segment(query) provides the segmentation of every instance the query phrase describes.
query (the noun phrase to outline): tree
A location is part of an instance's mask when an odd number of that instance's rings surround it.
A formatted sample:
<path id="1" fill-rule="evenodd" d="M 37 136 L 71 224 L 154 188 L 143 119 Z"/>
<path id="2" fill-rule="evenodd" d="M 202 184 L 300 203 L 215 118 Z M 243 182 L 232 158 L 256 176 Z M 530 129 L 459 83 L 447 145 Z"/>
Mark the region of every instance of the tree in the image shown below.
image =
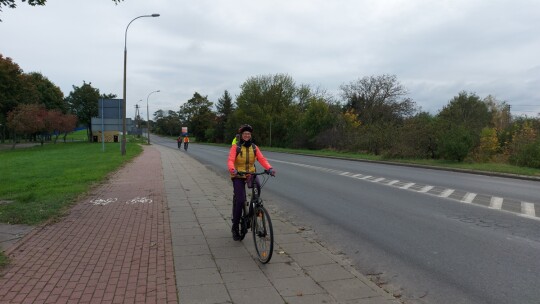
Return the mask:
<path id="1" fill-rule="evenodd" d="M 509 146 L 509 159 L 510 163 L 520 166 L 524 166 L 540 168 L 540 139 L 538 133 L 534 128 L 532 119 L 525 119 L 520 126 L 516 126 L 516 130 L 513 132 L 511 144 Z"/>
<path id="2" fill-rule="evenodd" d="M 504 101 L 498 101 L 493 95 L 488 95 L 483 101 L 487 106 L 491 117 L 491 121 L 490 125 L 495 128 L 497 135 L 499 144 L 503 146 L 511 140 L 512 133 L 511 129 L 512 125 L 512 118 L 510 110 L 510 106 Z"/>
<path id="3" fill-rule="evenodd" d="M 57 109 L 64 113 L 67 111 L 67 105 L 64 99 L 64 95 L 60 88 L 50 81 L 48 78 L 37 72 L 32 72 L 34 73 L 27 74 L 28 80 L 35 89 L 39 103 L 44 105 L 49 110 L 53 109 Z"/>
<path id="4" fill-rule="evenodd" d="M 287 146 L 286 140 L 289 130 L 294 127 L 299 114 L 297 108 L 293 107 L 297 91 L 294 81 L 290 76 L 283 74 L 252 77 L 245 81 L 241 86 L 242 91 L 237 98 L 237 107 L 234 117 L 234 121 L 236 125 L 247 123 L 251 124 L 254 128 L 256 136 L 254 137 L 258 144 L 267 144 L 271 145 L 277 142 L 277 146 Z"/>
<path id="5" fill-rule="evenodd" d="M 15 147 L 17 140 L 16 141 L 17 134 L 24 135 L 33 135 L 45 129 L 44 120 L 44 113 L 45 109 L 42 105 L 32 104 L 21 104 L 12 111 L 8 113 L 7 118 L 7 123 L 8 127 L 12 130 L 13 134 L 13 148 Z"/>
<path id="6" fill-rule="evenodd" d="M 77 118 L 75 115 L 71 114 L 65 114 L 59 119 L 57 127 L 58 127 L 55 142 L 56 143 L 59 134 L 63 133 L 64 134 L 63 139 L 64 142 L 66 142 L 66 138 L 68 133 L 73 131 L 76 127 L 77 123 Z"/>
<path id="7" fill-rule="evenodd" d="M 389 149 L 383 154 L 387 157 L 394 158 L 436 158 L 436 134 L 435 130 L 436 118 L 428 112 L 420 112 L 414 116 L 406 119 L 401 128 L 398 129 L 398 133 L 393 134 L 393 138 Z"/>
<path id="8" fill-rule="evenodd" d="M 236 128 L 230 123 L 232 118 L 232 114 L 234 110 L 234 107 L 231 96 L 227 90 L 225 90 L 222 96 L 218 100 L 218 102 L 216 106 L 217 110 L 217 120 L 215 134 L 215 140 L 218 142 L 227 142 L 235 134 L 234 131 Z"/>
<path id="9" fill-rule="evenodd" d="M 444 140 L 440 140 L 438 143 L 438 151 L 442 157 L 448 160 L 455 160 L 461 163 L 469 153 L 473 146 L 474 145 L 471 133 L 464 125 L 459 125 L 444 132 Z"/>
<path id="10" fill-rule="evenodd" d="M 487 162 L 492 160 L 495 155 L 499 152 L 500 148 L 499 141 L 498 142 L 497 132 L 496 128 L 490 128 L 486 127 L 482 129 L 480 137 L 480 143 L 476 152 L 475 155 L 476 160 L 482 162 Z"/>
<path id="11" fill-rule="evenodd" d="M 13 9 L 17 7 L 16 2 L 15 0 L 0 0 L 0 12 L 2 12 L 2 7 L 7 7 Z M 47 0 L 20 0 L 23 2 L 27 2 L 29 5 L 34 6 L 43 6 L 46 4 Z M 122 0 L 112 0 L 115 4 L 119 4 L 117 3 L 124 1 Z M 1 18 L 0 21 L 2 21 Z"/>
<path id="12" fill-rule="evenodd" d="M 324 147 L 324 142 L 322 145 L 316 141 L 319 134 L 326 130 L 331 129 L 336 119 L 336 113 L 332 111 L 332 104 L 330 103 L 322 97 L 311 96 L 303 104 L 306 108 L 299 122 L 301 128 L 300 132 L 304 134 L 305 145 L 311 149 L 319 147 Z"/>
<path id="13" fill-rule="evenodd" d="M 162 134 L 170 136 L 175 136 L 181 133 L 181 125 L 178 112 L 172 111 L 170 109 L 166 115 L 163 110 L 158 110 L 155 114 L 156 124 L 155 122 L 155 127 L 153 127 L 152 131 L 158 134 Z"/>
<path id="14" fill-rule="evenodd" d="M 23 89 L 23 71 L 10 57 L 4 57 L 0 53 L 0 123 L 6 123 L 7 113 L 13 110 L 21 100 L 21 97 Z"/>
<path id="15" fill-rule="evenodd" d="M 93 88 L 90 83 L 87 83 L 83 81 L 83 85 L 80 87 L 73 85 L 73 90 L 66 99 L 68 105 L 72 113 L 74 113 L 78 118 L 79 122 L 87 126 L 87 134 L 90 142 L 92 138 L 92 132 L 91 117 L 98 117 L 98 101 L 100 97 L 99 89 Z"/>
<path id="16" fill-rule="evenodd" d="M 399 83 L 395 75 L 382 75 L 380 76 L 371 76 L 356 80 L 349 83 L 341 85 L 341 96 L 345 99 L 346 105 L 346 109 L 353 109 L 358 115 L 358 119 L 365 125 L 370 125 L 381 121 L 392 122 L 401 121 L 405 118 L 413 114 L 415 110 L 415 103 L 409 98 L 404 97 L 408 94 L 406 89 Z"/>
<path id="17" fill-rule="evenodd" d="M 381 75 L 365 77 L 341 86 L 341 95 L 345 100 L 345 110 L 354 111 L 362 125 L 360 137 L 361 140 L 359 148 L 378 155 L 384 150 L 390 148 L 392 135 L 398 132 L 398 130 L 402 125 L 405 118 L 409 117 L 415 112 L 415 104 L 411 99 L 406 97 L 408 93 L 406 89 L 399 83 L 395 75 Z"/>
<path id="18" fill-rule="evenodd" d="M 195 92 L 192 98 L 180 107 L 179 113 L 179 117 L 184 119 L 187 123 L 189 132 L 200 141 L 206 141 L 210 139 L 206 130 L 215 129 L 215 115 L 211 109 L 213 103 L 208 100 L 207 96 L 203 96 L 196 92 Z"/>
<path id="19" fill-rule="evenodd" d="M 468 148 L 467 154 L 475 147 L 479 145 L 481 130 L 490 125 L 491 119 L 490 113 L 486 104 L 475 94 L 462 91 L 449 102 L 437 115 L 438 121 L 437 127 L 438 133 L 437 137 L 439 147 L 444 150 L 440 155 L 452 155 L 451 158 L 456 159 L 460 161 L 464 159 L 464 149 Z M 460 143 L 456 142 L 461 138 L 465 140 Z M 455 151 L 449 154 L 449 149 Z M 459 148 L 459 153 L 454 153 Z M 451 141 L 446 144 L 445 141 Z"/>

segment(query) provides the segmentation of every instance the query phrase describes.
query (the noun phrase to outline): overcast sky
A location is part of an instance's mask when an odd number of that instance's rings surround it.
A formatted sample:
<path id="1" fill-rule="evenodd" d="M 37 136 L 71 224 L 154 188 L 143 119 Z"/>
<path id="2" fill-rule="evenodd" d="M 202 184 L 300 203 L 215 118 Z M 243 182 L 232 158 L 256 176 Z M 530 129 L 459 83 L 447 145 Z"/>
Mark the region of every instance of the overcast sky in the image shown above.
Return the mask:
<path id="1" fill-rule="evenodd" d="M 102 93 L 113 93 L 122 99 L 124 35 L 128 23 L 137 16 L 158 13 L 161 17 L 136 19 L 129 27 L 127 38 L 127 117 L 135 117 L 135 104 L 141 105 L 140 114 L 146 117 L 146 103 L 149 99 L 150 115 L 159 109 L 175 111 L 197 91 L 215 104 L 227 89 L 234 98 L 240 93 L 240 85 L 250 77 L 282 73 L 291 76 L 297 85 L 305 84 L 324 89 L 339 99 L 340 85 L 371 75 L 393 74 L 409 92 L 409 96 L 424 110 L 435 114 L 462 90 L 475 93 L 482 98 L 490 94 L 512 106 L 512 113 L 536 117 L 540 110 L 540 0 L 333 0 L 126 0 L 116 6 L 111 0 L 48 0 L 45 7 L 32 7 L 19 1 L 16 9 L 4 9 L 0 16 L 0 53 L 11 58 L 26 72 L 40 72 L 63 90 L 66 97 L 72 90 L 72 86 L 89 82 Z"/>

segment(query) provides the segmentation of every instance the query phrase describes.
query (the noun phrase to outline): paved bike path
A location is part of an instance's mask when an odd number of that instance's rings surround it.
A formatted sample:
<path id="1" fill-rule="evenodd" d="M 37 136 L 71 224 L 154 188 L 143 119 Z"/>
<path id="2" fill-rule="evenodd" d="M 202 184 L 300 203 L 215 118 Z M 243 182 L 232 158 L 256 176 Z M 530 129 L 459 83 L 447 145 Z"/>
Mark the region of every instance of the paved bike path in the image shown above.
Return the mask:
<path id="1" fill-rule="evenodd" d="M 145 147 L 143 153 L 111 176 L 103 183 L 95 188 L 70 209 L 68 214 L 58 221 L 45 226 L 37 227 L 5 251 L 11 260 L 10 265 L 0 273 L 0 303 L 177 303 L 177 296 L 170 228 L 163 182 L 160 152 L 152 147 Z"/>
<path id="2" fill-rule="evenodd" d="M 263 265 L 257 261 L 251 233 L 241 242 L 232 241 L 230 229 L 232 187 L 230 180 L 217 175 L 195 160 L 186 152 L 161 146 L 155 146 L 161 153 L 166 196 L 168 201 L 175 269 L 180 303 L 251 303 L 361 303 L 368 304 L 399 303 L 394 298 L 344 262 L 341 256 L 333 254 L 311 239 L 301 228 L 284 220 L 270 208 L 276 243 L 271 262 Z"/>
<path id="3" fill-rule="evenodd" d="M 230 223 L 232 188 L 229 180 L 214 173 L 181 150 L 155 145 L 144 147 L 143 153 L 81 199 L 62 220 L 34 230 L 6 250 L 12 262 L 0 275 L 0 303 L 238 303 L 352 303 L 375 304 L 399 303 L 394 298 L 353 269 L 338 255 L 333 254 L 313 240 L 306 232 L 281 218 L 270 206 L 276 241 L 273 257 L 269 264 L 263 265 L 256 260 L 251 235 L 247 235 L 243 242 L 233 242 L 230 231 Z"/>

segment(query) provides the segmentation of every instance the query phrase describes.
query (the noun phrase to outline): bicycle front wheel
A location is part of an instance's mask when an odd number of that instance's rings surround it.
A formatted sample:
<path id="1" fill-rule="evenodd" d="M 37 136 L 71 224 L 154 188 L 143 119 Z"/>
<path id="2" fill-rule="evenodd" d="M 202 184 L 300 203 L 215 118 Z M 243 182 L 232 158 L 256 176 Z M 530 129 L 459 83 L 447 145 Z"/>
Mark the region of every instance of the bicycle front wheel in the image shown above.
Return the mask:
<path id="1" fill-rule="evenodd" d="M 253 218 L 253 222 L 252 229 L 255 247 L 258 257 L 261 263 L 265 264 L 269 262 L 272 256 L 274 240 L 273 231 L 271 220 L 268 211 L 262 206 L 258 206 L 254 211 Z"/>

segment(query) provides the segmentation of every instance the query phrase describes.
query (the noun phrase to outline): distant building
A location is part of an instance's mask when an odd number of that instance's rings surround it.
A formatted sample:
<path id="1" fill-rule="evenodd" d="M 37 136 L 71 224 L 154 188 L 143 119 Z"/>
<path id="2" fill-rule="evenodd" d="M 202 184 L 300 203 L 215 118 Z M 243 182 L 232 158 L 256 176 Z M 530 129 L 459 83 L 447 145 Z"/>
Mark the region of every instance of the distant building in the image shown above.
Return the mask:
<path id="1" fill-rule="evenodd" d="M 98 116 L 91 119 L 92 129 L 92 141 L 95 142 L 106 142 L 120 142 L 123 130 L 122 123 L 122 117 L 123 99 L 99 99 L 98 104 Z M 131 118 L 126 118 L 126 132 L 129 134 L 135 133 L 133 123 Z"/>

